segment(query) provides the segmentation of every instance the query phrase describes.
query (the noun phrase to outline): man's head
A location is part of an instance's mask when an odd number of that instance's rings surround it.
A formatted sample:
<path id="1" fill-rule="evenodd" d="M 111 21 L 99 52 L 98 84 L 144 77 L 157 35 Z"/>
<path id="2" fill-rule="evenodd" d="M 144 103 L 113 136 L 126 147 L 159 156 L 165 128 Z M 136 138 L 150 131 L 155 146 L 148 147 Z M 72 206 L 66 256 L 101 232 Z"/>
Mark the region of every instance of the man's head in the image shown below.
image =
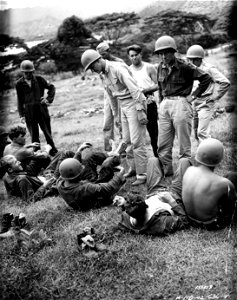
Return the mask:
<path id="1" fill-rule="evenodd" d="M 175 41 L 172 37 L 168 36 L 160 36 L 162 37 L 158 38 L 155 44 L 155 49 L 154 53 L 158 55 L 161 59 L 163 63 L 169 65 L 173 64 L 175 57 L 175 52 L 177 52 L 177 47 Z"/>
<path id="2" fill-rule="evenodd" d="M 131 62 L 134 66 L 139 66 L 141 64 L 142 58 L 141 51 L 142 53 L 142 48 L 138 45 L 135 44 L 130 46 L 127 49 L 127 53 Z"/>
<path id="3" fill-rule="evenodd" d="M 7 145 L 8 133 L 5 127 L 1 126 L 0 127 L 0 146 L 6 147 L 5 146 Z"/>
<path id="4" fill-rule="evenodd" d="M 99 44 L 98 45 L 96 48 L 96 49 L 103 59 L 111 60 L 110 59 L 110 48 L 108 43 L 104 41 L 105 42 L 102 42 Z"/>
<path id="5" fill-rule="evenodd" d="M 24 146 L 26 141 L 25 142 L 26 128 L 24 126 L 20 125 L 16 125 L 16 126 L 11 127 L 9 131 L 9 137 L 13 142 L 18 144 Z"/>
<path id="6" fill-rule="evenodd" d="M 23 170 L 22 165 L 21 167 L 21 162 L 17 160 L 15 156 L 13 155 L 7 155 L 3 157 L 3 162 L 6 164 L 7 170 L 8 173 L 19 172 Z"/>
<path id="7" fill-rule="evenodd" d="M 199 45 L 192 45 L 187 51 L 186 56 L 188 59 L 190 61 L 195 65 L 198 67 L 200 66 L 204 57 L 205 53 L 203 47 Z"/>
<path id="8" fill-rule="evenodd" d="M 82 66 L 84 67 L 85 71 L 89 70 L 90 69 L 98 74 L 105 70 L 105 62 L 101 57 L 101 56 L 97 51 L 92 49 L 88 49 L 82 54 L 81 59 Z"/>
<path id="9" fill-rule="evenodd" d="M 125 197 L 126 203 L 124 207 L 124 208 L 127 214 L 134 218 L 138 220 L 142 220 L 145 216 L 146 211 L 147 207 L 148 207 L 143 198 L 143 197 L 137 194 L 129 194 Z"/>
<path id="10" fill-rule="evenodd" d="M 29 60 L 25 60 L 21 62 L 20 69 L 23 74 L 24 78 L 27 80 L 31 80 L 33 76 L 33 73 L 35 69 L 33 63 Z"/>
<path id="11" fill-rule="evenodd" d="M 222 160 L 224 156 L 224 149 L 223 145 L 219 140 L 212 138 L 208 138 L 204 140 L 199 144 L 196 154 L 195 159 L 199 164 L 204 165 L 210 167 L 214 167 L 218 165 Z"/>
<path id="12" fill-rule="evenodd" d="M 64 160 L 63 160 L 60 165 L 59 168 L 60 177 L 68 181 L 73 181 L 78 179 L 82 172 L 84 168 L 84 166 L 76 159 L 72 158 L 68 158 Z"/>
<path id="13" fill-rule="evenodd" d="M 15 154 L 16 159 L 21 162 L 22 166 L 25 167 L 31 160 L 34 156 L 34 154 L 33 149 L 22 147 L 22 148 L 18 150 Z"/>

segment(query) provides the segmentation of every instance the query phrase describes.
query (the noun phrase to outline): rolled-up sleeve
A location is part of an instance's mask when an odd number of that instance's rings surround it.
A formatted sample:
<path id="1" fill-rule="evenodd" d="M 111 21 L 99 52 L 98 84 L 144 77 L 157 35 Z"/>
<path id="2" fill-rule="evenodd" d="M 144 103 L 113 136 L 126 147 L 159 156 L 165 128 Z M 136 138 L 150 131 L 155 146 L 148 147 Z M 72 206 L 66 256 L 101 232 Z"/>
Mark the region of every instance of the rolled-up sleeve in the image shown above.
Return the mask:
<path id="1" fill-rule="evenodd" d="M 202 93 L 206 91 L 206 90 L 209 86 L 209 84 L 213 82 L 213 81 L 212 77 L 208 74 L 204 72 L 204 71 L 197 67 L 195 67 L 193 75 L 194 80 L 198 80 L 199 82 L 199 84 L 195 91 L 191 94 L 196 97 L 200 97 L 202 94 Z"/>
<path id="2" fill-rule="evenodd" d="M 138 85 L 136 81 L 132 76 L 128 69 L 122 68 L 120 68 L 118 74 L 118 78 L 122 84 L 123 83 L 126 86 L 135 102 L 138 104 L 138 103 L 143 104 L 143 103 L 146 99 L 144 94 L 142 93 L 142 89 L 138 87 Z"/>

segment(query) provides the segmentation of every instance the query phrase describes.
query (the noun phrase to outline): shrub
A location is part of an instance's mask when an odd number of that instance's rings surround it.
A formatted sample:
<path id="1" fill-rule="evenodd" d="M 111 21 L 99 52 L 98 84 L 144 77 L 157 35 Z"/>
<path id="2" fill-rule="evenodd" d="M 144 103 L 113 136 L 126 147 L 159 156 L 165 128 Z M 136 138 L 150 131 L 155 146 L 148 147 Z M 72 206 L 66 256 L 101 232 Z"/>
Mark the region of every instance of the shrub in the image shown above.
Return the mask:
<path id="1" fill-rule="evenodd" d="M 57 73 L 57 69 L 56 65 L 54 61 L 49 61 L 45 62 L 40 63 L 39 67 L 38 68 L 38 69 L 41 73 L 48 74 L 53 74 Z"/>

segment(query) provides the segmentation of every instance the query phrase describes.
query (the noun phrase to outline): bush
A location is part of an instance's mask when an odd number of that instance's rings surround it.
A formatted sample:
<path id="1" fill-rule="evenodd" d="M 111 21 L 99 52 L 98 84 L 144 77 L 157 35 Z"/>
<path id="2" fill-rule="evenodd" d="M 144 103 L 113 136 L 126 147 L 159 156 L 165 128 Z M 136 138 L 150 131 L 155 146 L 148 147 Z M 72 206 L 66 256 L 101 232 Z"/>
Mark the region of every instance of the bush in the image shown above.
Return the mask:
<path id="1" fill-rule="evenodd" d="M 39 71 L 44 74 L 53 74 L 57 73 L 57 69 L 56 65 L 54 61 L 46 61 L 48 62 L 44 62 L 40 63 L 39 67 L 38 68 Z"/>
<path id="2" fill-rule="evenodd" d="M 1 84 L 1 89 L 2 91 L 10 89 L 15 87 L 15 84 L 18 79 L 22 76 L 20 69 L 15 69 L 15 70 L 2 73 Z"/>

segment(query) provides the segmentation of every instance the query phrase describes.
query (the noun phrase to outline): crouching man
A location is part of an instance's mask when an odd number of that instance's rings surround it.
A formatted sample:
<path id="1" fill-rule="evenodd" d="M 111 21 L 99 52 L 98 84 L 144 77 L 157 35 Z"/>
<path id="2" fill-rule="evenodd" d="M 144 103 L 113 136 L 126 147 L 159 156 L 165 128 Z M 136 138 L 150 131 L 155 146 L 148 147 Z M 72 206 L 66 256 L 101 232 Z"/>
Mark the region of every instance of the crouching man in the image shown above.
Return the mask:
<path id="1" fill-rule="evenodd" d="M 93 183 L 87 180 L 84 180 L 84 171 L 85 167 L 75 158 L 67 158 L 61 162 L 59 168 L 60 176 L 57 182 L 57 188 L 59 193 L 69 206 L 76 210 L 80 210 L 84 211 L 92 208 L 96 208 L 112 204 L 112 200 L 116 192 L 118 192 L 120 188 L 123 184 L 125 180 L 124 177 L 124 168 L 118 166 L 115 168 L 119 169 L 119 172 L 113 175 L 112 179 L 107 182 L 99 183 Z M 113 166 L 113 157 L 108 157 L 103 163 L 101 167 L 101 172 L 106 173 L 106 169 L 112 170 Z"/>

